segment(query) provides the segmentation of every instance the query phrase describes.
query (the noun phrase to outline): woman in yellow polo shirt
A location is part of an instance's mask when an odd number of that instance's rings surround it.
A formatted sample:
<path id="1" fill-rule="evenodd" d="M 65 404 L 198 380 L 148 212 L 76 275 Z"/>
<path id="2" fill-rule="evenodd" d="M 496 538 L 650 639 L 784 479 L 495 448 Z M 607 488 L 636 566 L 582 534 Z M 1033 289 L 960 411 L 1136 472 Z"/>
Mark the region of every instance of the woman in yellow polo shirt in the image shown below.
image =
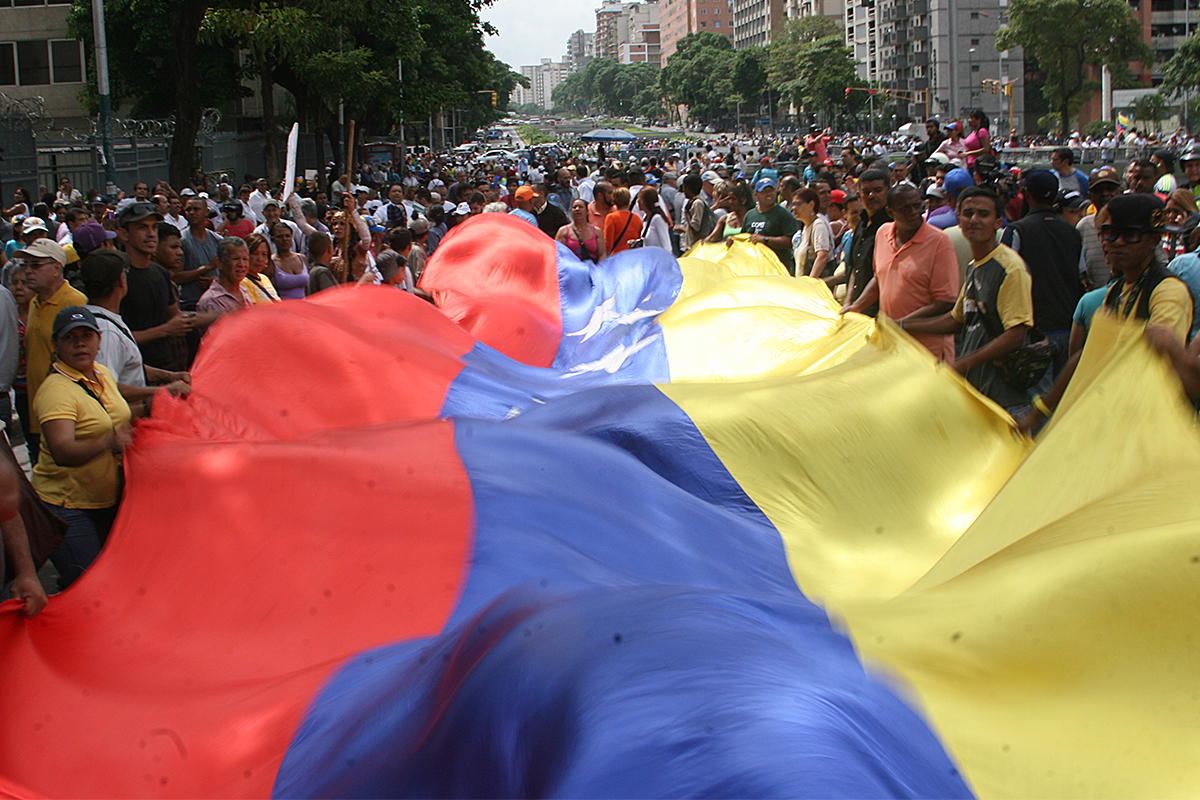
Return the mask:
<path id="1" fill-rule="evenodd" d="M 63 541 L 52 556 L 63 589 L 80 576 L 98 555 L 113 523 L 119 500 L 120 455 L 129 441 L 130 409 L 118 390 L 116 380 L 108 368 L 95 363 L 102 335 L 91 311 L 80 306 L 70 306 L 57 313 L 51 333 L 55 354 L 50 371 L 33 401 L 33 413 L 42 428 L 40 456 L 31 480 L 40 498 L 69 525 Z"/>

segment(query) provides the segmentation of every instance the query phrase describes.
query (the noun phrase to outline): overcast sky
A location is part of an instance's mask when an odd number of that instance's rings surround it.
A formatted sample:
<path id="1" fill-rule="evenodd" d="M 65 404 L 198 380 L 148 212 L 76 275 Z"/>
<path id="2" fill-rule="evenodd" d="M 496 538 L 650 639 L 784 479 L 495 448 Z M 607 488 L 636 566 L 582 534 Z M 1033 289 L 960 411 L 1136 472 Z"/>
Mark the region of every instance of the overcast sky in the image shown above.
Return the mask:
<path id="1" fill-rule="evenodd" d="M 565 55 L 567 38 L 578 29 L 593 33 L 595 27 L 595 8 L 601 4 L 599 0 L 498 0 L 480 13 L 481 18 L 493 24 L 499 32 L 498 36 L 485 37 L 485 46 L 499 59 L 518 71 L 520 66 L 539 63 L 543 57 L 558 61 Z"/>

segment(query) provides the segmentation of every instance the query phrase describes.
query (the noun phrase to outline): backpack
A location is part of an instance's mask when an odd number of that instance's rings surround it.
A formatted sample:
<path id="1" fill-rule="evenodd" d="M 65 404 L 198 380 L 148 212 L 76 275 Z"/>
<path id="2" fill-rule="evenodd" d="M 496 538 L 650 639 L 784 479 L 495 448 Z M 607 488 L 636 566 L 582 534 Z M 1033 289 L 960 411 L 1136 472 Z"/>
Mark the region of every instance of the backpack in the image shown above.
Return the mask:
<path id="1" fill-rule="evenodd" d="M 703 207 L 702 219 L 698 236 L 700 240 L 706 239 L 711 233 L 716 226 L 716 215 L 708 204 L 698 197 L 695 197 L 692 202 L 700 202 Z"/>

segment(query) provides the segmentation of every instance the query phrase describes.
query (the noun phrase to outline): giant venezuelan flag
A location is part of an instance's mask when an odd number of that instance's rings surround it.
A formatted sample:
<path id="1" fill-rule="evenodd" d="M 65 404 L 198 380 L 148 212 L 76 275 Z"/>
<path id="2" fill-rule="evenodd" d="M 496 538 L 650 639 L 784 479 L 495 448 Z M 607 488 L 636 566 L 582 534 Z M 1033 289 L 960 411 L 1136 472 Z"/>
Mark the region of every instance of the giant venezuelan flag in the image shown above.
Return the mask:
<path id="1" fill-rule="evenodd" d="M 914 796 L 1055 797 L 1189 796 L 1198 784 L 1195 620 L 1200 554 L 1194 493 L 1200 460 L 1192 418 L 1167 367 L 1145 349 L 1136 331 L 1096 323 L 1073 390 L 1035 448 L 1015 434 L 1002 412 L 887 322 L 843 317 L 817 282 L 785 278 L 763 249 L 698 250 L 680 262 L 649 252 L 623 254 L 589 270 L 522 222 L 485 215 L 451 232 L 424 279 L 445 312 L 390 289 L 336 291 L 226 318 L 211 334 L 195 367 L 195 393 L 186 401 L 160 402 L 130 451 L 126 500 L 108 546 L 91 571 L 29 623 L 8 602 L 0 613 L 0 793 L 62 797 L 327 796 Z"/>

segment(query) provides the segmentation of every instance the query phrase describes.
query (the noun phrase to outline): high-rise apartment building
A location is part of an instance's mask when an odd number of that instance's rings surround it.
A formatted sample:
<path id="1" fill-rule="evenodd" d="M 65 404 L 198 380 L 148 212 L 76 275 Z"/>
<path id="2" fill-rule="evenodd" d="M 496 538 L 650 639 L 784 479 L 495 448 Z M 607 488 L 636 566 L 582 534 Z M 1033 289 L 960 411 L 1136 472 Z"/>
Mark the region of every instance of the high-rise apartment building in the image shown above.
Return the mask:
<path id="1" fill-rule="evenodd" d="M 656 2 L 625 3 L 624 18 L 618 25 L 618 60 L 623 63 L 648 62 L 661 67 L 660 5 Z"/>
<path id="2" fill-rule="evenodd" d="M 624 16 L 623 4 L 618 0 L 606 0 L 596 11 L 595 55 L 599 58 L 617 58 L 620 41 L 620 26 Z"/>
<path id="3" fill-rule="evenodd" d="M 569 65 L 570 72 L 574 73 L 585 68 L 595 55 L 595 34 L 586 32 L 581 29 L 571 34 L 567 41 L 567 50 L 565 60 Z"/>
<path id="4" fill-rule="evenodd" d="M 993 136 L 1006 136 L 1011 126 L 1020 131 L 1024 130 L 1024 77 L 1023 55 L 1020 50 L 996 51 L 995 34 L 1006 23 L 1007 0 L 877 0 L 878 25 L 874 44 L 877 56 L 862 77 L 875 80 L 892 93 L 898 118 L 923 118 L 927 113 L 944 119 L 966 117 L 972 109 L 981 108 L 990 119 Z M 983 80 L 1012 83 L 1013 120 L 1009 118 L 1010 99 L 1002 91 L 984 90 Z M 856 56 L 860 42 L 855 38 Z"/>
<path id="5" fill-rule="evenodd" d="M 734 21 L 732 0 L 659 0 L 662 35 L 662 54 L 663 64 L 674 53 L 679 40 L 690 33 L 710 32 L 726 36 L 732 44 L 734 37 Z"/>
<path id="6" fill-rule="evenodd" d="M 740 49 L 751 46 L 766 46 L 772 42 L 774 33 L 781 30 L 786 20 L 785 7 L 787 0 L 732 0 L 734 29 L 733 41 L 735 48 Z"/>
<path id="7" fill-rule="evenodd" d="M 548 110 L 553 108 L 552 92 L 554 88 L 570 74 L 569 62 L 564 58 L 560 63 L 544 57 L 538 65 L 520 66 L 520 73 L 530 80 L 530 88 L 517 86 L 512 95 L 512 102 L 519 105 L 532 103 Z"/>

